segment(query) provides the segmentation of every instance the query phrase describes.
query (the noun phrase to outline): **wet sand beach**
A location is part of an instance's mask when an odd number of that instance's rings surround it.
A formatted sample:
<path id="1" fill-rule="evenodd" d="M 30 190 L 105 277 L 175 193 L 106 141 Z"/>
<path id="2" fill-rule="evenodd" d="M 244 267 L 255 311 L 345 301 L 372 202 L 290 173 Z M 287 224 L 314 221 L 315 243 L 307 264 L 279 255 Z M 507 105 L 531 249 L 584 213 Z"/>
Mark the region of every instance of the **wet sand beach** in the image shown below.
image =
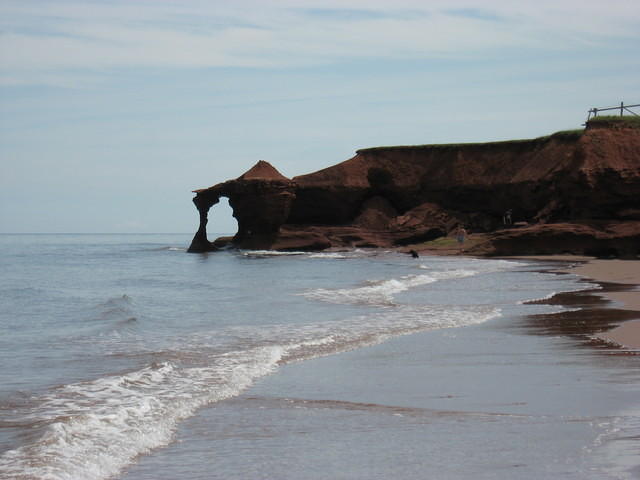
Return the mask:
<path id="1" fill-rule="evenodd" d="M 623 310 L 640 312 L 640 291 L 637 287 L 640 283 L 640 262 L 632 260 L 610 260 L 592 259 L 587 262 L 579 264 L 567 270 L 567 272 L 577 274 L 601 282 L 606 282 L 601 292 L 602 296 L 620 306 Z M 597 335 L 604 340 L 610 341 L 631 349 L 640 349 L 640 320 L 630 320 L 612 329 Z M 621 316 L 639 318 L 640 314 L 625 314 Z"/>
<path id="2" fill-rule="evenodd" d="M 520 256 L 508 258 L 548 262 L 552 265 L 557 262 L 563 265 L 557 272 L 578 275 L 589 281 L 597 282 L 601 288 L 576 292 L 561 293 L 552 298 L 530 303 L 553 304 L 576 308 L 580 310 L 550 315 L 548 322 L 554 329 L 570 330 L 575 334 L 591 335 L 595 338 L 632 350 L 640 349 L 640 260 L 598 259 L 586 256 L 560 255 L 541 255 L 539 256 Z"/>
<path id="3" fill-rule="evenodd" d="M 599 281 L 636 286 L 640 283 L 640 261 L 630 260 L 607 260 L 593 259 L 585 263 L 576 266 L 566 271 L 573 273 Z M 623 304 L 625 309 L 640 311 L 640 290 L 636 289 L 620 292 L 603 292 L 605 297 L 615 302 L 619 302 Z"/>

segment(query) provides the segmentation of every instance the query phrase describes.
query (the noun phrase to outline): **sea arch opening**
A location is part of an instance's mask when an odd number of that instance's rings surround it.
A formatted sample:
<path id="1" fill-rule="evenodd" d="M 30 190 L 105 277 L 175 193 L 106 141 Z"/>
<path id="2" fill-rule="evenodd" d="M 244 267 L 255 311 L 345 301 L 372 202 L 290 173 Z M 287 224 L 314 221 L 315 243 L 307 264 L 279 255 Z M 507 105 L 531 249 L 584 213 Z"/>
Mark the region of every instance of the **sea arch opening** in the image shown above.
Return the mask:
<path id="1" fill-rule="evenodd" d="M 213 206 L 209 211 L 209 230 L 208 235 L 210 239 L 214 240 L 220 237 L 226 237 L 235 236 L 238 231 L 238 224 L 237 220 L 233 215 L 233 210 L 229 203 L 229 199 L 225 196 L 221 196 L 219 202 Z"/>

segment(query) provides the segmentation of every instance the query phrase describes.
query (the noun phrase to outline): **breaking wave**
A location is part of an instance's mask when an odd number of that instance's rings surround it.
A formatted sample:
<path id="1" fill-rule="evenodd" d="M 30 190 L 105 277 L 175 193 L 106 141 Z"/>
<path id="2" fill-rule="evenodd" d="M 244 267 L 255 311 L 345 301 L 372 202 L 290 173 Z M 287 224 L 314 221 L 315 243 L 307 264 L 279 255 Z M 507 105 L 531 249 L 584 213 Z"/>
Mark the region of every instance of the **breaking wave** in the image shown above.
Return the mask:
<path id="1" fill-rule="evenodd" d="M 302 294 L 311 299 L 340 304 L 379 305 L 394 305 L 393 296 L 397 294 L 415 287 L 439 281 L 467 277 L 475 275 L 479 272 L 472 270 L 450 270 L 418 275 L 409 275 L 398 278 L 371 282 L 367 285 L 359 287 L 346 289 L 313 289 Z"/>
<path id="2" fill-rule="evenodd" d="M 115 475 L 138 456 L 170 443 L 178 423 L 206 405 L 239 395 L 259 378 L 275 371 L 279 365 L 329 355 L 379 343 L 393 337 L 438 328 L 452 328 L 484 322 L 501 314 L 498 309 L 484 306 L 470 307 L 401 306 L 370 316 L 361 316 L 322 324 L 301 326 L 286 325 L 237 329 L 232 332 L 234 337 L 242 336 L 244 346 L 223 353 L 211 354 L 210 345 L 225 332 L 215 331 L 180 340 L 192 347 L 199 344 L 198 366 L 177 360 L 155 363 L 139 370 L 100 378 L 96 380 L 65 385 L 52 390 L 37 400 L 19 421 L 31 423 L 39 429 L 40 434 L 35 441 L 0 455 L 0 477 L 19 479 L 104 479 Z M 180 351 L 181 344 L 173 347 Z"/>

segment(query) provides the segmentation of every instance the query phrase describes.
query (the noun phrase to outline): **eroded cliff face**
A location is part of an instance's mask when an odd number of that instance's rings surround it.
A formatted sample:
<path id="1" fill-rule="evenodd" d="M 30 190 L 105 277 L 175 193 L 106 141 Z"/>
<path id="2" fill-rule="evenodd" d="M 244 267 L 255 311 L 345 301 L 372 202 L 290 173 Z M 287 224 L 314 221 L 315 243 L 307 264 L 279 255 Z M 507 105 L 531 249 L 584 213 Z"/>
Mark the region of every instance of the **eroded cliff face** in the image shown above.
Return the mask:
<path id="1" fill-rule="evenodd" d="M 301 249 L 322 249 L 332 247 L 384 247 L 419 243 L 446 235 L 461 224 L 473 232 L 495 232 L 495 240 L 484 247 L 484 254 L 519 253 L 514 244 L 534 244 L 535 229 L 547 225 L 539 233 L 548 238 L 555 225 L 575 225 L 578 230 L 590 229 L 588 234 L 566 235 L 566 226 L 559 237 L 568 240 L 548 243 L 574 253 L 598 250 L 599 246 L 614 251 L 609 238 L 623 231 L 624 255 L 635 255 L 638 237 L 635 229 L 640 221 L 640 129 L 611 127 L 587 128 L 583 133 L 557 134 L 537 139 L 479 144 L 380 147 L 360 150 L 349 160 L 314 173 L 287 179 L 265 162 L 260 162 L 242 177 L 197 192 L 194 202 L 201 213 L 201 225 L 190 250 L 201 251 L 212 248 L 206 240 L 206 212 L 222 196 L 227 196 L 240 226 L 232 243 L 242 248 Z M 510 221 L 505 226 L 505 214 L 511 210 Z M 512 236 L 504 236 L 513 229 Z"/>

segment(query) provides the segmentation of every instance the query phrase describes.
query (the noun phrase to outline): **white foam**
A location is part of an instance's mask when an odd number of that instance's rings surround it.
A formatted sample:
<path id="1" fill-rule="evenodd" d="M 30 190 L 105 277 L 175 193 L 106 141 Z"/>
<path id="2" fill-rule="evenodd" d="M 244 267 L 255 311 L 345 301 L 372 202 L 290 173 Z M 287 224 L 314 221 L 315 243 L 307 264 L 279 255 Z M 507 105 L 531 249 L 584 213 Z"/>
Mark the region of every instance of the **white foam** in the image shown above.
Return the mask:
<path id="1" fill-rule="evenodd" d="M 177 423 L 182 419 L 191 416 L 200 407 L 238 394 L 252 383 L 254 379 L 273 371 L 283 354 L 282 347 L 273 346 L 225 354 L 213 359 L 211 367 L 179 368 L 169 362 L 122 375 L 102 378 L 95 381 L 68 385 L 55 390 L 42 399 L 40 407 L 30 415 L 29 420 L 45 423 L 44 432 L 36 442 L 4 453 L 0 458 L 0 478 L 51 479 L 104 479 L 115 475 L 137 456 L 170 442 Z"/>
<path id="2" fill-rule="evenodd" d="M 277 257 L 300 256 L 305 256 L 311 259 L 342 259 L 349 258 L 360 257 L 363 255 L 355 251 L 351 252 L 319 252 L 291 251 L 256 250 L 242 252 L 242 255 L 248 257 Z"/>
<path id="3" fill-rule="evenodd" d="M 427 305 L 425 306 L 396 306 L 376 315 L 360 316 L 327 324 L 323 328 L 328 329 L 331 335 L 324 331 L 324 341 L 316 344 L 309 342 L 301 342 L 299 348 L 288 348 L 282 359 L 286 362 L 302 360 L 332 354 L 376 344 L 381 343 L 391 338 L 428 330 L 463 327 L 485 322 L 501 315 L 500 309 L 485 306 L 457 307 Z"/>
<path id="4" fill-rule="evenodd" d="M 275 256 L 273 257 L 282 256 L 295 256 L 308 255 L 308 252 L 300 251 L 286 251 L 264 250 L 252 250 L 250 251 L 246 251 L 241 254 L 244 256 L 251 257 L 255 256 L 260 257 L 264 257 Z"/>
<path id="5" fill-rule="evenodd" d="M 543 296 L 535 298 L 523 300 L 520 300 L 516 302 L 518 305 L 522 305 L 534 302 L 538 302 L 546 300 L 548 300 L 554 297 L 558 292 L 553 291 L 553 292 Z"/>
<path id="6" fill-rule="evenodd" d="M 322 253 L 317 253 L 309 254 L 309 258 L 330 259 L 341 259 L 350 258 L 350 255 L 346 254 L 347 253 L 329 252 L 320 252 Z M 356 256 L 352 254 L 351 256 Z"/>
<path id="7" fill-rule="evenodd" d="M 394 295 L 418 286 L 424 285 L 442 280 L 468 277 L 477 274 L 475 270 L 464 270 L 460 269 L 434 272 L 418 275 L 409 275 L 398 278 L 372 282 L 368 285 L 360 287 L 344 289 L 315 289 L 302 293 L 308 298 L 332 303 L 343 304 L 386 305 L 392 305 Z"/>
<path id="8" fill-rule="evenodd" d="M 519 301 L 515 303 L 522 305 L 534 302 L 538 302 L 551 299 L 552 298 L 560 293 L 571 293 L 592 290 L 598 290 L 602 288 L 599 284 L 586 284 L 582 285 L 577 285 L 572 288 L 568 288 L 564 289 L 560 292 L 553 291 L 550 293 L 541 297 L 523 300 Z"/>

